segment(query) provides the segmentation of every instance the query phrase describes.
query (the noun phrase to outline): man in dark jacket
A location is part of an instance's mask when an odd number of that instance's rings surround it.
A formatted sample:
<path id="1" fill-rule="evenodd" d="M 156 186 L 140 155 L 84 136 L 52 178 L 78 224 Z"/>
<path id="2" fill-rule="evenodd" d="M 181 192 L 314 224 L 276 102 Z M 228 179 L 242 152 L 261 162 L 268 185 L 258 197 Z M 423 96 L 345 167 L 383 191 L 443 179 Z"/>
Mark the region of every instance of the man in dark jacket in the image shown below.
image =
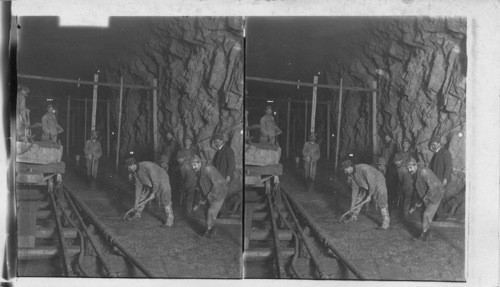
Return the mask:
<path id="1" fill-rule="evenodd" d="M 415 188 L 422 202 L 425 206 L 422 225 L 423 229 L 421 234 L 418 239 L 426 241 L 429 235 L 432 220 L 443 197 L 445 189 L 443 184 L 430 169 L 418 165 L 415 159 L 411 158 L 407 162 L 406 166 L 411 174 L 416 174 L 415 181 Z"/>
<path id="2" fill-rule="evenodd" d="M 215 221 L 226 197 L 229 189 L 227 182 L 214 166 L 203 162 L 198 156 L 194 156 L 191 162 L 193 170 L 199 173 L 199 185 L 203 194 L 207 199 L 210 205 L 207 212 L 206 230 L 203 236 L 210 238 L 214 233 L 214 227 Z"/>
<path id="3" fill-rule="evenodd" d="M 213 160 L 213 164 L 224 178 L 225 178 L 228 183 L 234 178 L 235 165 L 235 161 L 234 152 L 232 148 L 226 144 L 225 144 L 223 135 L 218 134 L 214 138 L 214 144 L 217 150 L 214 156 Z"/>
<path id="4" fill-rule="evenodd" d="M 449 183 L 451 183 L 451 176 L 453 168 L 452 163 L 452 157 L 450 152 L 442 146 L 441 139 L 440 137 L 433 137 L 430 141 L 430 148 L 434 153 L 429 166 L 439 180 L 442 182 L 446 189 Z M 446 210 L 441 203 L 436 213 L 437 219 L 440 220 L 444 219 Z M 445 192 L 445 197 L 442 202 L 447 202 L 446 193 Z"/>
<path id="5" fill-rule="evenodd" d="M 410 148 L 412 142 L 408 139 L 404 139 L 402 143 L 402 150 L 397 152 L 394 158 L 395 165 L 397 170 L 398 180 L 398 206 L 405 216 L 409 214 L 410 207 L 411 203 L 411 198 L 414 190 L 413 185 L 413 178 L 406 167 L 407 161 L 411 158 L 417 159 L 416 155 Z"/>
<path id="6" fill-rule="evenodd" d="M 182 196 L 185 207 L 186 212 L 188 215 L 192 213 L 192 208 L 194 195 L 196 188 L 196 172 L 192 169 L 191 165 L 191 161 L 194 156 L 198 156 L 198 150 L 192 146 L 193 140 L 191 137 L 187 136 L 184 142 L 184 148 L 178 151 L 177 158 L 180 168 L 182 191 Z"/>
<path id="7" fill-rule="evenodd" d="M 135 201 L 134 206 L 136 209 L 133 219 L 137 219 L 141 217 L 141 214 L 145 206 L 143 203 L 152 197 L 156 197 L 160 203 L 164 206 L 166 215 L 166 221 L 159 226 L 168 227 L 173 226 L 174 220 L 174 216 L 171 203 L 171 189 L 169 177 L 165 170 L 154 163 L 147 161 L 137 163 L 134 157 L 132 157 L 127 159 L 125 163 L 130 174 L 133 174 L 135 181 Z"/>

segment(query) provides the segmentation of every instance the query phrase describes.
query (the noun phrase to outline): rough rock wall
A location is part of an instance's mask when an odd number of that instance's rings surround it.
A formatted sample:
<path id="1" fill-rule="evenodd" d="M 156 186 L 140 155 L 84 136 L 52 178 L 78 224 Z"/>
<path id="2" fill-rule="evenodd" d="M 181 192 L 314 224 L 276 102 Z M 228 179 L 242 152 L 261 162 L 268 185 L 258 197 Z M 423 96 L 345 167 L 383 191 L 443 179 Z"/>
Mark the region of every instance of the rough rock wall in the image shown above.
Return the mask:
<path id="1" fill-rule="evenodd" d="M 243 39 L 242 34 L 243 22 L 242 18 L 221 18 L 198 17 L 185 18 L 161 18 L 150 21 L 141 34 L 131 35 L 127 42 L 126 51 L 110 62 L 106 75 L 110 81 L 119 82 L 120 76 L 124 76 L 124 82 L 151 86 L 154 78 L 158 79 L 160 90 L 158 97 L 159 146 L 162 147 L 167 131 L 171 131 L 181 143 L 186 136 L 191 136 L 205 158 L 211 158 L 216 151 L 210 147 L 210 141 L 214 133 L 224 133 L 229 141 L 234 130 L 243 118 Z M 152 90 L 125 89 L 123 100 L 122 133 L 122 145 L 120 151 L 122 155 L 133 149 L 140 159 L 153 159 Z M 118 91 L 114 91 L 114 115 L 118 116 Z"/>
<path id="2" fill-rule="evenodd" d="M 422 160 L 427 164 L 432 156 L 428 141 L 432 135 L 440 135 L 445 147 L 449 148 L 453 158 L 454 176 L 462 177 L 465 171 L 465 136 L 466 116 L 465 93 L 467 64 L 466 49 L 466 18 L 395 18 L 393 19 L 371 19 L 359 27 L 359 33 L 344 40 L 342 51 L 335 53 L 343 58 L 328 58 L 329 67 L 326 71 L 328 82 L 338 85 L 339 77 L 343 78 L 345 86 L 372 87 L 372 81 L 376 81 L 381 91 L 377 101 L 378 112 L 377 123 L 380 139 L 388 132 L 400 147 L 402 138 L 406 137 L 412 140 Z M 371 93 L 350 91 L 344 94 L 342 125 L 341 136 L 341 156 L 354 151 L 363 161 L 371 161 L 372 153 L 371 114 Z"/>

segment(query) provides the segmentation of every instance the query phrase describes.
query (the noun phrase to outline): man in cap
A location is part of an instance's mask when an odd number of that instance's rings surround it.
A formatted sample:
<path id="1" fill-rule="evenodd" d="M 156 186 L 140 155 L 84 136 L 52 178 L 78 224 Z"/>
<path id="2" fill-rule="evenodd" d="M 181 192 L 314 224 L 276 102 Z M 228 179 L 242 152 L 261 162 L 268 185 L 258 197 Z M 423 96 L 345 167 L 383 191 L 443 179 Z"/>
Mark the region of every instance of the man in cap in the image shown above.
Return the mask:
<path id="1" fill-rule="evenodd" d="M 442 146 L 441 139 L 439 136 L 433 136 L 430 141 L 430 148 L 434 153 L 429 166 L 436 176 L 443 184 L 445 188 L 451 183 L 453 167 L 452 162 L 452 158 L 451 154 L 447 149 Z M 445 209 L 442 203 L 437 210 L 436 215 L 438 220 L 444 219 L 445 215 Z M 444 198 L 442 202 L 448 201 L 447 195 L 445 192 Z"/>
<path id="2" fill-rule="evenodd" d="M 304 175 L 307 182 L 313 183 L 315 179 L 316 174 L 317 162 L 320 157 L 320 150 L 319 146 L 316 142 L 316 134 L 311 132 L 309 136 L 309 140 L 305 143 L 302 150 L 302 154 L 304 162 Z M 312 184 L 311 187 L 312 189 Z"/>
<path id="3" fill-rule="evenodd" d="M 384 137 L 384 141 L 381 145 L 380 156 L 385 158 L 386 166 L 386 173 L 384 174 L 386 181 L 388 192 L 388 198 L 392 208 L 397 205 L 397 174 L 395 168 L 393 164 L 393 159 L 397 149 L 397 146 L 392 137 L 388 132 Z"/>
<path id="4" fill-rule="evenodd" d="M 16 105 L 17 115 L 16 124 L 18 140 L 27 142 L 30 134 L 30 120 L 29 116 L 30 110 L 26 108 L 25 101 L 28 96 L 30 91 L 28 87 L 20 85 L 17 91 L 17 107 Z"/>
<path id="5" fill-rule="evenodd" d="M 199 155 L 197 150 L 192 146 L 193 141 L 191 137 L 187 136 L 184 142 L 184 147 L 178 152 L 177 157 L 178 162 L 180 167 L 181 181 L 182 187 L 182 196 L 180 197 L 184 199 L 186 213 L 189 214 L 192 212 L 192 208 L 194 195 L 196 188 L 196 172 L 192 169 L 191 164 L 191 160 L 195 155 Z"/>
<path id="6" fill-rule="evenodd" d="M 162 154 L 158 162 L 160 167 L 163 169 L 168 173 L 169 169 L 169 157 L 167 155 L 163 154 Z"/>
<path id="7" fill-rule="evenodd" d="M 168 174 L 159 166 L 152 162 L 146 161 L 137 163 L 134 157 L 129 157 L 125 163 L 129 173 L 133 174 L 135 181 L 135 200 L 134 207 L 136 211 L 132 219 L 136 219 L 140 218 L 146 202 L 154 197 L 165 207 L 166 219 L 160 226 L 163 227 L 169 227 L 173 225 L 174 221 L 174 216 L 171 201 L 171 188 Z"/>
<path id="8" fill-rule="evenodd" d="M 425 210 L 423 215 L 422 232 L 418 239 L 426 241 L 430 232 L 431 223 L 444 194 L 445 189 L 443 184 L 430 169 L 422 166 L 419 166 L 414 158 L 410 158 L 406 164 L 408 171 L 412 174 L 416 174 L 415 179 L 415 187 L 418 195 L 425 206 Z"/>
<path id="9" fill-rule="evenodd" d="M 375 166 L 384 176 L 386 172 L 386 168 L 387 164 L 385 158 L 386 157 L 379 157 L 377 163 L 376 161 Z"/>
<path id="10" fill-rule="evenodd" d="M 214 166 L 203 162 L 199 156 L 194 156 L 191 162 L 193 170 L 199 173 L 199 185 L 203 194 L 207 199 L 210 205 L 207 212 L 206 230 L 203 236 L 210 238 L 214 233 L 214 227 L 215 221 L 229 190 L 228 184 L 226 180 L 218 171 Z"/>
<path id="11" fill-rule="evenodd" d="M 409 172 L 406 166 L 407 161 L 411 158 L 418 159 L 417 155 L 411 150 L 410 151 L 411 142 L 408 138 L 404 138 L 402 144 L 402 149 L 395 154 L 394 160 L 397 172 L 399 185 L 398 192 L 398 201 L 399 208 L 401 208 L 404 216 L 407 216 L 409 213 L 411 202 L 411 198 L 413 194 L 414 189 L 413 185 L 413 177 Z"/>
<path id="12" fill-rule="evenodd" d="M 97 179 L 98 162 L 100 157 L 102 156 L 102 150 L 100 142 L 96 140 L 98 136 L 97 131 L 93 130 L 91 133 L 90 139 L 85 143 L 84 152 L 86 160 L 87 176 L 89 183 L 93 179 Z"/>
<path id="13" fill-rule="evenodd" d="M 176 153 L 177 149 L 177 143 L 174 137 L 173 136 L 172 132 L 168 131 L 166 135 L 166 140 L 164 146 L 162 155 L 168 164 L 170 164 L 173 156 Z"/>
<path id="14" fill-rule="evenodd" d="M 213 161 L 213 165 L 226 180 L 229 186 L 234 186 L 235 174 L 235 160 L 234 151 L 231 146 L 225 144 L 224 139 L 224 135 L 220 134 L 215 135 L 213 140 L 215 146 L 217 150 L 214 156 Z M 226 199 L 221 209 L 221 213 L 226 213 L 229 207 L 227 207 L 228 203 Z M 233 195 L 231 193 L 231 198 Z"/>
<path id="15" fill-rule="evenodd" d="M 382 224 L 378 229 L 384 230 L 389 228 L 390 220 L 387 201 L 387 189 L 384 175 L 377 169 L 367 164 L 360 164 L 354 165 L 350 159 L 342 161 L 342 166 L 345 172 L 348 176 L 352 191 L 351 206 L 350 210 L 352 214 L 349 221 L 356 221 L 359 213 L 363 205 L 373 199 L 381 210 L 383 220 Z M 360 192 L 360 188 L 368 192 L 365 197 L 365 192 Z"/>
<path id="16" fill-rule="evenodd" d="M 42 118 L 42 132 L 43 130 L 42 139 L 44 141 L 50 141 L 54 143 L 55 145 L 57 142 L 57 138 L 58 134 L 63 132 L 63 130 L 61 126 L 57 123 L 55 112 L 53 105 L 48 105 L 47 108 L 47 112 Z"/>
<path id="17" fill-rule="evenodd" d="M 265 112 L 266 113 L 260 120 L 260 130 L 261 134 L 260 141 L 262 143 L 268 143 L 274 145 L 276 145 L 276 136 L 281 134 L 282 132 L 280 128 L 276 126 L 275 121 L 272 115 L 272 110 L 271 106 L 267 106 Z"/>
<path id="18" fill-rule="evenodd" d="M 396 144 L 393 140 L 390 134 L 386 134 L 384 138 L 384 142 L 381 144 L 380 155 L 381 156 L 385 158 L 386 163 L 390 163 L 393 162 L 393 158 L 396 151 Z"/>

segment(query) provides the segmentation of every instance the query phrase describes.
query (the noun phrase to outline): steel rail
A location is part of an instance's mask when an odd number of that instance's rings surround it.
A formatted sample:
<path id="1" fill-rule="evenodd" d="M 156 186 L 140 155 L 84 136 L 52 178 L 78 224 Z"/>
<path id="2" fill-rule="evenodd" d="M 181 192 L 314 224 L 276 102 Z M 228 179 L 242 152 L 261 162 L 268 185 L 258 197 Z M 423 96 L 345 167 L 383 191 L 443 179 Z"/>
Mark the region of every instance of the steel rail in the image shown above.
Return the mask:
<path id="1" fill-rule="evenodd" d="M 308 238 L 306 236 L 301 226 L 300 225 L 298 220 L 286 196 L 284 196 L 284 201 L 286 206 L 290 213 L 300 235 L 310 255 L 312 260 L 318 271 L 321 280 L 322 279 L 327 279 L 325 272 L 316 255 L 313 251 L 313 247 L 310 245 L 312 245 Z M 277 191 L 283 194 L 283 192 L 281 189 Z"/>
<path id="2" fill-rule="evenodd" d="M 81 228 L 84 232 L 86 236 L 89 240 L 100 261 L 101 261 L 108 277 L 117 277 L 114 272 L 110 271 L 112 270 L 110 266 L 107 261 L 106 261 L 102 252 L 98 244 L 95 240 L 91 235 L 89 230 L 87 228 L 83 219 L 80 214 L 71 198 L 68 195 L 64 189 L 63 188 L 63 193 L 70 206 L 74 213 L 77 218 Z"/>
<path id="3" fill-rule="evenodd" d="M 271 200 L 271 196 L 268 192 L 267 196 L 268 200 L 268 204 L 270 211 L 270 218 L 272 225 L 273 236 L 274 246 L 277 264 L 277 277 L 282 279 L 287 277 L 283 266 L 279 244 L 278 230 L 277 225 L 275 219 L 275 215 Z"/>
<path id="4" fill-rule="evenodd" d="M 49 194 L 51 199 L 52 207 L 54 214 L 56 225 L 59 235 L 59 239 L 62 250 L 64 263 L 63 266 L 64 266 L 63 271 L 64 269 L 64 276 L 74 276 L 69 260 L 67 248 L 66 249 L 65 243 L 64 236 L 60 219 L 57 214 L 56 206 L 54 197 L 53 192 L 49 191 Z"/>
<path id="5" fill-rule="evenodd" d="M 358 267 L 353 264 L 336 248 L 334 243 L 332 239 L 328 235 L 326 231 L 316 223 L 309 213 L 290 195 L 282 188 L 281 189 L 283 193 L 293 206 L 298 211 L 309 226 L 311 230 L 315 233 L 319 240 L 324 244 L 326 248 L 330 249 L 337 257 L 343 265 L 347 267 L 358 279 L 367 280 L 367 278 L 361 271 Z"/>
<path id="6" fill-rule="evenodd" d="M 64 186 L 62 186 L 72 200 L 76 203 L 87 216 L 88 218 L 99 231 L 103 234 L 110 244 L 114 246 L 128 259 L 140 270 L 148 277 L 155 277 L 153 272 L 152 272 L 140 261 L 131 254 L 116 238 L 112 233 L 97 217 L 86 205 L 85 203 L 80 200 L 77 196 Z"/>
<path id="7" fill-rule="evenodd" d="M 84 247 L 84 238 L 82 233 L 81 232 L 77 227 L 66 210 L 63 208 L 61 204 L 57 201 L 58 204 L 61 209 L 62 212 L 70 224 L 75 228 L 80 239 L 80 250 L 78 258 L 78 266 L 82 274 L 86 277 L 90 277 L 89 273 L 87 272 L 83 266 L 83 261 L 82 263 L 85 248 Z"/>
<path id="8" fill-rule="evenodd" d="M 294 250 L 295 248 L 294 256 L 292 257 L 291 268 L 293 272 L 297 278 L 301 279 L 305 278 L 300 273 L 296 265 L 296 261 L 299 253 L 299 239 L 300 239 L 296 232 L 294 231 L 289 223 L 286 219 L 284 215 L 279 209 L 280 208 L 276 208 L 276 210 L 283 221 L 287 227 L 288 228 L 292 231 L 294 239 L 295 246 Z"/>

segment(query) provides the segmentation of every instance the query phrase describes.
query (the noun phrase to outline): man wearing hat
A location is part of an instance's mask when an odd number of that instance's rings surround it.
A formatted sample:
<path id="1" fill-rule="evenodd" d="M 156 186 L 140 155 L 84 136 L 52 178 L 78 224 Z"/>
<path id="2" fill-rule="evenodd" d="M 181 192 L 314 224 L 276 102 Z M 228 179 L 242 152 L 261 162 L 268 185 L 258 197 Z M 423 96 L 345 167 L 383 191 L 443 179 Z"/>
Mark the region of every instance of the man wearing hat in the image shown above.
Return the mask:
<path id="1" fill-rule="evenodd" d="M 276 136 L 281 134 L 282 132 L 280 128 L 276 126 L 275 121 L 272 115 L 272 110 L 271 106 L 267 106 L 265 112 L 266 113 L 260 120 L 260 132 L 261 134 L 259 142 L 262 143 L 268 143 L 274 145 L 276 145 Z"/>
<path id="2" fill-rule="evenodd" d="M 57 123 L 57 120 L 55 114 L 55 110 L 53 106 L 54 105 L 48 105 L 47 108 L 47 112 L 42 118 L 42 132 L 43 130 L 42 139 L 44 141 L 50 141 L 54 143 L 55 145 L 57 142 L 57 138 L 58 134 L 63 132 L 63 130 L 61 126 Z"/>
<path id="3" fill-rule="evenodd" d="M 451 153 L 447 149 L 442 146 L 441 142 L 441 138 L 438 136 L 433 136 L 430 141 L 430 148 L 434 153 L 429 166 L 436 176 L 443 184 L 446 188 L 451 181 L 451 176 L 453 168 L 452 162 L 452 158 Z M 436 213 L 438 219 L 444 219 L 445 215 L 445 211 L 443 205 L 441 204 L 438 209 Z M 443 202 L 447 201 L 445 198 Z"/>
<path id="4" fill-rule="evenodd" d="M 342 161 L 342 167 L 348 176 L 352 191 L 351 206 L 352 215 L 348 221 L 356 221 L 359 213 L 363 205 L 373 199 L 374 199 L 380 209 L 383 220 L 382 225 L 376 229 L 384 230 L 389 228 L 390 220 L 388 209 L 387 196 L 387 189 L 384 175 L 377 169 L 367 164 L 360 164 L 354 165 L 350 159 Z M 360 192 L 360 188 L 368 193 Z"/>
<path id="5" fill-rule="evenodd" d="M 376 161 L 375 166 L 384 176 L 386 172 L 386 168 L 387 164 L 386 161 L 384 157 L 379 157 L 377 163 Z"/>
<path id="6" fill-rule="evenodd" d="M 99 141 L 97 141 L 97 131 L 93 130 L 91 133 L 90 139 L 85 143 L 84 152 L 86 160 L 87 176 L 89 183 L 93 179 L 97 179 L 98 162 L 100 157 L 102 156 L 102 150 L 101 145 Z"/>
<path id="7" fill-rule="evenodd" d="M 200 157 L 195 155 L 191 161 L 192 169 L 199 173 L 199 185 L 203 194 L 207 199 L 210 205 L 207 212 L 206 230 L 203 236 L 210 238 L 214 233 L 214 227 L 215 221 L 229 190 L 228 184 L 226 180 L 218 171 L 215 167 L 202 161 Z"/>
<path id="8" fill-rule="evenodd" d="M 405 138 L 402 143 L 402 150 L 398 151 L 395 156 L 394 159 L 397 171 L 399 187 L 398 192 L 398 203 L 400 208 L 402 208 L 402 211 L 405 216 L 409 214 L 410 207 L 411 203 L 411 198 L 414 190 L 413 185 L 413 178 L 406 167 L 406 162 L 411 158 L 418 159 L 417 155 L 412 151 L 410 149 L 411 143 L 410 139 Z"/>
<path id="9" fill-rule="evenodd" d="M 315 179 L 316 173 L 317 162 L 320 157 L 320 150 L 319 146 L 316 142 L 316 133 L 310 133 L 309 137 L 309 141 L 306 142 L 303 147 L 302 152 L 304 163 L 304 175 L 307 182 L 313 183 Z"/>
<path id="10" fill-rule="evenodd" d="M 135 181 L 135 200 L 134 207 L 136 211 L 132 219 L 137 219 L 141 217 L 141 214 L 145 206 L 144 202 L 149 198 L 154 197 L 164 206 L 166 215 L 166 220 L 159 226 L 164 227 L 169 227 L 173 225 L 174 221 L 174 216 L 171 201 L 171 188 L 168 174 L 159 166 L 152 162 L 146 161 L 137 163 L 134 157 L 129 157 L 125 163 L 129 173 L 133 174 Z"/>
<path id="11" fill-rule="evenodd" d="M 181 177 L 182 190 L 181 192 L 184 199 L 186 213 L 189 214 L 192 212 L 192 208 L 194 195 L 196 188 L 196 172 L 192 169 L 191 164 L 191 160 L 195 155 L 199 155 L 197 150 L 192 146 L 193 141 L 191 137 L 186 136 L 184 143 L 184 147 L 180 150 L 177 155 L 177 160 L 179 164 Z"/>
<path id="12" fill-rule="evenodd" d="M 20 85 L 17 91 L 17 104 L 16 108 L 17 112 L 16 127 L 18 140 L 27 142 L 30 134 L 30 120 L 29 116 L 30 110 L 26 108 L 25 101 L 28 96 L 30 91 L 28 87 Z"/>
<path id="13" fill-rule="evenodd" d="M 430 169 L 422 166 L 419 166 L 414 158 L 410 158 L 406 164 L 408 171 L 412 174 L 416 174 L 415 179 L 415 187 L 418 195 L 425 206 L 425 210 L 423 215 L 422 232 L 418 239 L 426 241 L 430 232 L 431 223 L 444 194 L 445 188 L 443 184 Z"/>

